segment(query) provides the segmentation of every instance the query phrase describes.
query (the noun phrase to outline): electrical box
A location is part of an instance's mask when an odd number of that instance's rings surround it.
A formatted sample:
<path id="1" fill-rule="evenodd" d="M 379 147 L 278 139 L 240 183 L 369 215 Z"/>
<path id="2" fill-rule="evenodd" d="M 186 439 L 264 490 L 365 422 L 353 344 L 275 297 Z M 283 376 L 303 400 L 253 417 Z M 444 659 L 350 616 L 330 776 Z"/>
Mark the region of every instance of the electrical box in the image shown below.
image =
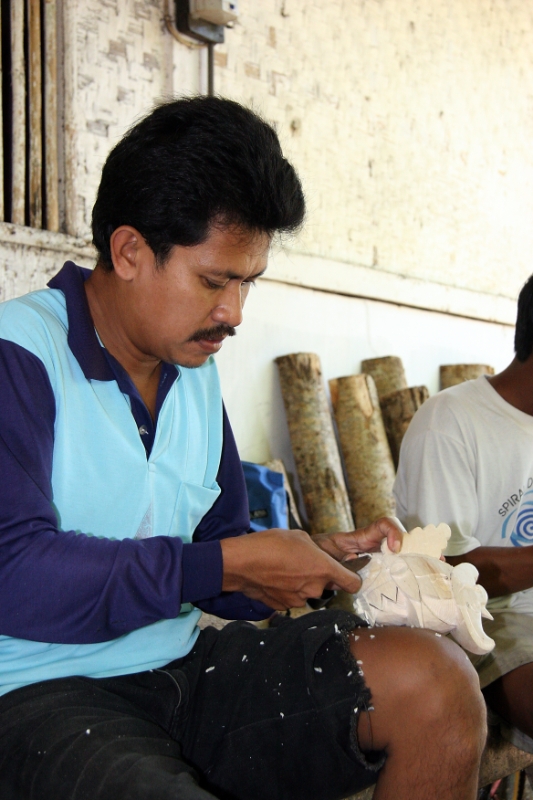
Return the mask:
<path id="1" fill-rule="evenodd" d="M 238 16 L 238 5 L 237 0 L 190 0 L 190 14 L 193 19 L 202 19 L 217 25 L 226 25 L 237 20 Z"/>
<path id="2" fill-rule="evenodd" d="M 226 25 L 235 21 L 238 17 L 238 0 L 175 0 L 176 14 L 176 26 L 179 31 L 204 43 L 219 44 L 224 42 L 224 30 Z"/>

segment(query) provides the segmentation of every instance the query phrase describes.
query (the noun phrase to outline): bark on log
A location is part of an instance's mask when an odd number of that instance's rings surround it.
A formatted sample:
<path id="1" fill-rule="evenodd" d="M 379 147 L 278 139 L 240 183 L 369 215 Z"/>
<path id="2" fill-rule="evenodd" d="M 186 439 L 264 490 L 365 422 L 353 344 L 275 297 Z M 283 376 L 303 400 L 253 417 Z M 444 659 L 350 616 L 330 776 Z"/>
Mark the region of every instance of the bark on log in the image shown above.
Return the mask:
<path id="1" fill-rule="evenodd" d="M 440 389 L 442 390 L 461 383 L 468 380 L 476 379 L 484 374 L 494 375 L 495 371 L 492 366 L 481 364 L 453 364 L 449 365 L 440 365 Z"/>
<path id="2" fill-rule="evenodd" d="M 397 467 L 402 439 L 416 411 L 429 397 L 428 389 L 424 386 L 405 388 L 381 398 L 381 407 L 385 426 L 395 467 Z"/>
<path id="3" fill-rule="evenodd" d="M 393 356 L 387 356 L 383 357 L 363 360 L 361 363 L 361 371 L 372 376 L 374 380 L 380 402 L 382 397 L 396 391 L 407 388 L 407 382 L 402 361 L 399 357 Z"/>
<path id="4" fill-rule="evenodd" d="M 284 356 L 276 359 L 279 371 L 282 392 L 286 411 L 292 446 L 306 510 L 309 521 L 311 534 L 350 530 L 354 527 L 331 416 L 329 409 L 318 355 L 311 353 L 298 353 Z"/>
<path id="5" fill-rule="evenodd" d="M 395 504 L 392 490 L 395 476 L 394 465 L 384 425 L 376 387 L 373 378 L 369 375 L 361 374 L 336 379 L 338 395 L 335 411 L 340 443 L 346 469 L 349 496 L 353 515 L 357 528 L 364 527 L 379 517 L 395 515 Z"/>

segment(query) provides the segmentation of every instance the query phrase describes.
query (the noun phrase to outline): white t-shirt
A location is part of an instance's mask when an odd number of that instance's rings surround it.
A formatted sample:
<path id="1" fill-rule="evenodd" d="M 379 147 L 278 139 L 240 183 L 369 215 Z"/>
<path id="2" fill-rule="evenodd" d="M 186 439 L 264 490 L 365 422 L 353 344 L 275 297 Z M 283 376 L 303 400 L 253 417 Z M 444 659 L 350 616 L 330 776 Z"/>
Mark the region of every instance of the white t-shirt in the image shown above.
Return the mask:
<path id="1" fill-rule="evenodd" d="M 402 443 L 398 472 L 394 488 L 398 515 L 408 530 L 419 525 L 444 522 L 450 525 L 452 533 L 446 555 L 458 555 L 467 553 L 479 546 L 519 547 L 533 544 L 533 417 L 520 411 L 505 401 L 483 377 L 457 385 L 430 398 L 415 414 Z M 511 595 L 490 600 L 488 606 L 493 609 L 510 607 L 533 615 L 533 588 Z"/>

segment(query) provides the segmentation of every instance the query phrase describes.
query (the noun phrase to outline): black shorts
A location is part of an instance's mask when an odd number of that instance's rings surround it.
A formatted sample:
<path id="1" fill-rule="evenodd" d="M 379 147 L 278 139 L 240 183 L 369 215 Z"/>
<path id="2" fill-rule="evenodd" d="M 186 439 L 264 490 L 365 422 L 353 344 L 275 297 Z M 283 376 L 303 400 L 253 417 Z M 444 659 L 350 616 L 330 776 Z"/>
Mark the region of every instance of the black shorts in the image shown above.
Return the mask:
<path id="1" fill-rule="evenodd" d="M 264 630 L 243 622 L 231 623 L 220 631 L 206 627 L 190 654 L 160 670 L 107 679 L 69 678 L 44 682 L 16 690 L 0 698 L 0 799 L 11 800 L 172 800 L 216 797 L 225 800 L 340 800 L 373 783 L 384 760 L 380 753 L 368 759 L 358 749 L 356 733 L 357 719 L 370 706 L 370 694 L 347 647 L 347 633 L 362 622 L 348 612 L 321 610 Z"/>

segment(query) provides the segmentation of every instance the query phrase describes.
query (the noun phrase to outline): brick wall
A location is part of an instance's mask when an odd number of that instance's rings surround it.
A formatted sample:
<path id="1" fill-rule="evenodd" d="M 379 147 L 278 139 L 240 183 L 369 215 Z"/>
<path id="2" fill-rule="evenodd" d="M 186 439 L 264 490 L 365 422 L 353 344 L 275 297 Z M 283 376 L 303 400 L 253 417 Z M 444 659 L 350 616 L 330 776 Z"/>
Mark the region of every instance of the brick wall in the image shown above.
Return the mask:
<path id="1" fill-rule="evenodd" d="M 530 143 L 533 138 L 533 6 L 520 0 L 334 0 L 240 0 L 240 20 L 216 49 L 215 91 L 253 105 L 276 125 L 287 153 L 299 169 L 307 194 L 309 211 L 306 229 L 290 247 L 290 251 L 322 259 L 322 274 L 332 276 L 332 289 L 379 298 L 383 282 L 373 281 L 373 275 L 391 276 L 392 295 L 407 304 L 421 286 L 399 281 L 398 276 L 417 282 L 442 284 L 471 292 L 513 298 L 531 269 L 530 254 L 533 250 L 533 158 Z M 205 83 L 205 51 L 191 50 L 172 39 L 163 22 L 166 0 L 64 0 L 67 173 L 67 230 L 76 237 L 89 238 L 90 213 L 101 166 L 109 150 L 125 129 L 161 96 L 199 91 Z M 458 297 L 442 309 L 471 314 L 480 299 L 462 305 Z M 292 277 L 280 272 L 278 278 L 306 285 L 306 267 L 295 265 Z M 365 269 L 360 278 L 347 280 L 346 264 Z M 509 312 L 493 315 L 487 311 L 479 315 L 509 322 Z M 427 307 L 438 308 L 438 303 L 427 292 Z"/>
<path id="2" fill-rule="evenodd" d="M 314 0 L 240 0 L 241 18 L 235 29 L 227 33 L 225 45 L 217 48 L 216 88 L 222 93 L 252 103 L 274 122 L 305 183 L 309 204 L 308 226 L 295 247 L 305 253 L 467 289 L 515 297 L 523 279 L 533 271 L 533 147 L 533 6 L 520 0 L 331 0 L 327 4 Z"/>

